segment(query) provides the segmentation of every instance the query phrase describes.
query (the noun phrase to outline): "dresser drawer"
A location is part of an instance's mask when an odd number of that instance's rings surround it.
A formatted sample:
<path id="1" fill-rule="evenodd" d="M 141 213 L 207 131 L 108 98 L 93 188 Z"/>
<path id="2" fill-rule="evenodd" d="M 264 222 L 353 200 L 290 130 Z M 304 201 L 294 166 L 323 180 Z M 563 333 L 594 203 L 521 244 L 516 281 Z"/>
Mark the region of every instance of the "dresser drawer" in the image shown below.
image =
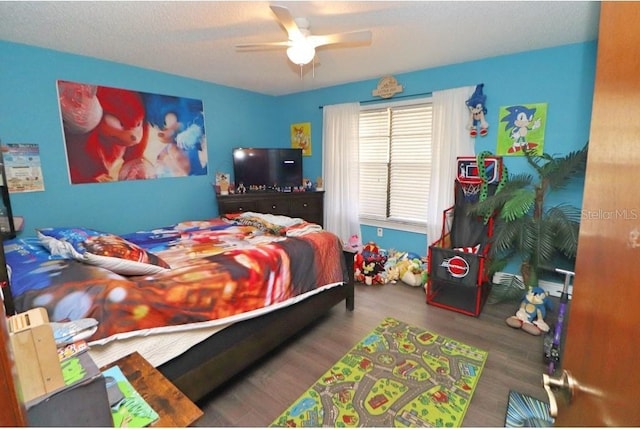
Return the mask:
<path id="1" fill-rule="evenodd" d="M 258 201 L 258 211 L 262 213 L 278 215 L 285 215 L 289 216 L 290 212 L 290 203 L 287 199 L 281 198 L 278 194 L 278 197 L 264 199 Z"/>
<path id="2" fill-rule="evenodd" d="M 258 201 L 252 200 L 222 200 L 218 199 L 218 206 L 219 214 L 222 215 L 231 213 L 252 212 L 259 212 Z"/>
<path id="3" fill-rule="evenodd" d="M 303 214 L 316 212 L 322 208 L 322 199 L 315 196 L 305 196 L 303 197 L 298 197 L 293 199 L 289 201 L 289 209 L 291 213 Z"/>

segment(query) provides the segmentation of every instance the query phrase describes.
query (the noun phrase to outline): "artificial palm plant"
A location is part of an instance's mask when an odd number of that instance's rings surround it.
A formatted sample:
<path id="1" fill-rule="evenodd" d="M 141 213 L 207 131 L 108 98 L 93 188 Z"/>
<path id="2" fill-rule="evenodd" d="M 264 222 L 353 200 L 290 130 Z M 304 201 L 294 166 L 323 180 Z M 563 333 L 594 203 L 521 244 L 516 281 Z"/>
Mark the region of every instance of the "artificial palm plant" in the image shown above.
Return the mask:
<path id="1" fill-rule="evenodd" d="M 503 279 L 494 285 L 491 300 L 495 302 L 507 299 L 520 299 L 524 291 L 538 285 L 538 279 L 543 268 L 552 266 L 554 260 L 560 253 L 572 260 L 576 256 L 580 216 L 580 209 L 568 204 L 561 204 L 550 207 L 545 207 L 545 197 L 549 192 L 563 188 L 571 178 L 585 171 L 588 143 L 581 149 L 560 157 L 554 157 L 548 154 L 536 155 L 531 151 L 525 150 L 525 156 L 529 164 L 536 172 L 536 176 L 525 173 L 511 175 L 499 191 L 470 207 L 470 214 L 483 215 L 497 212 L 491 249 L 492 263 L 490 268 L 491 274 L 501 270 L 511 258 L 518 256 L 521 258 L 520 272 L 523 280 L 521 281 L 514 275 Z"/>

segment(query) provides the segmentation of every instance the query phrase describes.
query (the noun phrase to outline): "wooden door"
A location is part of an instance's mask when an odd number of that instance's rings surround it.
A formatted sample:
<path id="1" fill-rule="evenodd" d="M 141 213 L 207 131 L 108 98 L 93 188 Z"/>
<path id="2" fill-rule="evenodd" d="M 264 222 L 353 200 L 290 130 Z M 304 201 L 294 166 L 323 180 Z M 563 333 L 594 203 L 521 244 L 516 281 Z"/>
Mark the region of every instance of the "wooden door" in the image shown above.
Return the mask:
<path id="1" fill-rule="evenodd" d="M 571 372 L 578 384 L 572 403 L 568 406 L 560 403 L 556 426 L 640 426 L 640 364 L 640 188 L 640 2 L 602 2 L 601 9 L 596 77 L 582 217 L 579 240 L 573 297 L 562 367 Z"/>

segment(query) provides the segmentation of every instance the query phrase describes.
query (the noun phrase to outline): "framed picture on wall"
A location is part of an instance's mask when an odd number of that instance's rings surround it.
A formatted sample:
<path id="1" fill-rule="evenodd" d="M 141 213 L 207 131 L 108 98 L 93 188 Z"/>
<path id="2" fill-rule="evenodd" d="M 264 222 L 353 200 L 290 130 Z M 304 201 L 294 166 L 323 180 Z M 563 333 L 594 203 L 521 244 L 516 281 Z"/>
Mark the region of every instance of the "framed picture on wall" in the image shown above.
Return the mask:
<path id="1" fill-rule="evenodd" d="M 60 113 L 70 179 L 72 184 L 92 183 L 206 175 L 208 166 L 203 104 L 201 100 L 175 96 L 155 94 L 119 88 L 59 80 L 57 84 Z"/>
<path id="2" fill-rule="evenodd" d="M 537 155 L 542 155 L 543 151 L 544 143 L 545 128 L 547 119 L 547 103 L 538 103 L 534 104 L 525 104 L 500 107 L 499 114 L 500 125 L 498 130 L 496 154 L 500 156 L 524 156 L 524 150 L 531 150 Z"/>
<path id="3" fill-rule="evenodd" d="M 311 125 L 310 121 L 305 123 L 296 123 L 291 125 L 291 148 L 298 148 L 302 149 L 303 156 L 312 156 L 311 133 Z"/>
<path id="4" fill-rule="evenodd" d="M 38 144 L 24 143 L 10 143 L 2 146 L 5 173 L 7 181 L 7 185 L 10 193 L 17 193 L 43 191 L 45 190 Z"/>

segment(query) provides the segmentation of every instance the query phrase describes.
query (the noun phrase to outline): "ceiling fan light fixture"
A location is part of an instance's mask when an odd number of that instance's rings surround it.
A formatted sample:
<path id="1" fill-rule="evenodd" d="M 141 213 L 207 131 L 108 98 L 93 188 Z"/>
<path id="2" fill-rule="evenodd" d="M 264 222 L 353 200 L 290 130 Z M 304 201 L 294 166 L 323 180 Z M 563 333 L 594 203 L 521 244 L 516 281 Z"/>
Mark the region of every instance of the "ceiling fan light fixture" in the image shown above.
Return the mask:
<path id="1" fill-rule="evenodd" d="M 289 47 L 287 50 L 287 55 L 290 60 L 295 64 L 300 66 L 305 65 L 311 62 L 315 55 L 315 47 L 305 40 L 302 40 Z"/>

